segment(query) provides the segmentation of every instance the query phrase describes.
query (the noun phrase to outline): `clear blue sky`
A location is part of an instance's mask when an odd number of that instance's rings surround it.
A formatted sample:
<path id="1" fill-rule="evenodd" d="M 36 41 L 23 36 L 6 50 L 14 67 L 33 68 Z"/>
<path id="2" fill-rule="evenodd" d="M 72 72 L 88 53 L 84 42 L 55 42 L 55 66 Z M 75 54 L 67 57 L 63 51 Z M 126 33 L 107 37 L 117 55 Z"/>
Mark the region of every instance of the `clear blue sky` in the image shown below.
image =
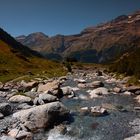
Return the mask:
<path id="1" fill-rule="evenodd" d="M 85 28 L 89 26 L 96 25 L 100 23 L 104 22 L 123 14 L 128 14 L 140 9 L 140 0 L 0 0 L 0 27 L 4 29 L 12 35 L 15 36 L 22 35 L 26 35 L 33 32 L 43 32 L 50 36 L 58 34 L 62 34 L 66 35 L 78 33 Z"/>

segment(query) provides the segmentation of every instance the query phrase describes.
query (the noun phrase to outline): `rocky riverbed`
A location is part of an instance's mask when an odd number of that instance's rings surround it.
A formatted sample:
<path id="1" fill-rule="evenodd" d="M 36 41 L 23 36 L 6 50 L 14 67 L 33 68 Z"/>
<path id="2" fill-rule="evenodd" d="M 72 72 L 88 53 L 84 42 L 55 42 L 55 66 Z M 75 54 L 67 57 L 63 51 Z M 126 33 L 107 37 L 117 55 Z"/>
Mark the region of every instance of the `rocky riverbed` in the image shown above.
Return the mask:
<path id="1" fill-rule="evenodd" d="M 69 74 L 63 77 L 48 79 L 35 78 L 28 82 L 25 82 L 24 80 L 16 82 L 15 81 L 11 81 L 4 84 L 0 83 L 0 140 L 57 140 L 124 140 L 140 140 L 140 118 L 140 87 L 134 86 L 126 86 L 127 78 L 117 80 L 109 74 L 98 70 L 98 71 L 89 70 L 85 71 L 81 70 L 75 70 L 73 74 Z"/>

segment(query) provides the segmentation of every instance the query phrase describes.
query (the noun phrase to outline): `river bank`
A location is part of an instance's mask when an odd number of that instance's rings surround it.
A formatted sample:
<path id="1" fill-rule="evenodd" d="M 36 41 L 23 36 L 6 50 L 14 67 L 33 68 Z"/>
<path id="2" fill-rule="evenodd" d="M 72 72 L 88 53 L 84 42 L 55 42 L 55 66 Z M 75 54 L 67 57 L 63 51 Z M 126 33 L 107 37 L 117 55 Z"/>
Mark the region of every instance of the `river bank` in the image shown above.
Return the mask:
<path id="1" fill-rule="evenodd" d="M 119 140 L 123 140 L 128 137 L 134 136 L 136 134 L 140 133 L 140 123 L 139 125 L 140 107 L 139 103 L 140 101 L 140 87 L 134 86 L 126 86 L 127 78 L 121 79 L 116 79 L 108 73 L 98 70 L 81 70 L 75 69 L 72 75 L 70 72 L 67 76 L 57 78 L 47 79 L 43 79 L 39 77 L 31 80 L 30 82 L 21 81 L 15 82 L 8 82 L 0 85 L 0 126 L 1 140 L 12 140 L 16 139 L 21 140 L 53 140 L 57 139 L 64 140 Z"/>

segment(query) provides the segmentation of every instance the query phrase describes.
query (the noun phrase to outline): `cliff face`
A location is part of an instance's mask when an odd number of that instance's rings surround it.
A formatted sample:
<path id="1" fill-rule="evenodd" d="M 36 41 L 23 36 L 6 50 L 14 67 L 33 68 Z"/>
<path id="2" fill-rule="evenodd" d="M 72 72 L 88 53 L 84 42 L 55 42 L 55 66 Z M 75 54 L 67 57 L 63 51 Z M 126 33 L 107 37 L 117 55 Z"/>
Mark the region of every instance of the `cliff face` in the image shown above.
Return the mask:
<path id="1" fill-rule="evenodd" d="M 114 59 L 127 51 L 131 50 L 131 49 L 140 47 L 140 11 L 138 11 L 133 14 L 129 15 L 124 15 L 120 16 L 113 20 L 95 27 L 90 27 L 83 30 L 80 34 L 67 36 L 59 35 L 53 37 L 49 37 L 43 34 L 43 35 L 38 38 L 36 38 L 36 33 L 28 36 L 24 38 L 23 36 L 22 41 L 21 40 L 17 38 L 18 41 L 41 53 L 47 57 L 51 59 L 61 59 L 66 57 L 70 57 L 75 58 L 79 61 L 86 62 L 95 62 L 97 63 L 102 62 L 106 62 L 110 60 Z"/>

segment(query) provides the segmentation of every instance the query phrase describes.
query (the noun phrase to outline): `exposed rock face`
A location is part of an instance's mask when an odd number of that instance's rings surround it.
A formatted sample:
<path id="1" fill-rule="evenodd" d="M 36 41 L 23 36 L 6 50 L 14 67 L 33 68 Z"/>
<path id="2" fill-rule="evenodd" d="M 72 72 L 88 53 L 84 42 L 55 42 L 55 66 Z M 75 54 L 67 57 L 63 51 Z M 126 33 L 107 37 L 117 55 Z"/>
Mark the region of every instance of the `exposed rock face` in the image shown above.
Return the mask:
<path id="1" fill-rule="evenodd" d="M 32 131 L 36 130 L 36 129 L 48 127 L 63 117 L 67 115 L 68 115 L 69 111 L 61 104 L 63 103 L 57 102 L 52 102 L 54 103 L 50 103 L 43 105 L 42 105 L 29 109 L 20 111 L 13 114 L 14 119 L 15 118 L 18 118 L 23 124 L 25 127 Z"/>
<path id="2" fill-rule="evenodd" d="M 33 49 L 38 51 L 45 55 L 47 57 L 51 59 L 61 59 L 65 57 L 70 57 L 78 60 L 84 62 L 104 62 L 112 59 L 122 54 L 128 50 L 135 47 L 139 47 L 140 39 L 140 12 L 136 12 L 136 13 L 126 16 L 128 15 L 122 15 L 111 21 L 103 24 L 101 24 L 95 27 L 90 27 L 83 30 L 80 34 L 74 35 L 65 36 L 61 35 L 57 35 L 53 37 L 49 37 L 49 38 L 44 35 L 37 38 L 38 34 L 39 33 L 31 35 L 30 35 L 24 38 L 20 39 L 17 38 L 17 40 Z"/>

